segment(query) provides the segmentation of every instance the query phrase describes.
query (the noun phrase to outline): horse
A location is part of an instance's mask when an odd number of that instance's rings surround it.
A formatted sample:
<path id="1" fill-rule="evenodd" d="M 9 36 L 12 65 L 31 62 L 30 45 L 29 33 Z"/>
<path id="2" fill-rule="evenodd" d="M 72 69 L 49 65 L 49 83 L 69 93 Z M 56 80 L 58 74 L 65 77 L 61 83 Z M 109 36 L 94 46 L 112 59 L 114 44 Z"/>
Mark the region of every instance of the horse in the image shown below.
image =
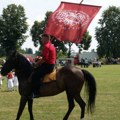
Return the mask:
<path id="1" fill-rule="evenodd" d="M 81 70 L 81 69 L 74 66 L 65 66 L 61 68 L 58 68 L 56 75 L 56 80 L 52 81 L 54 82 L 46 83 L 42 83 L 41 87 L 40 88 L 40 97 L 51 96 L 56 95 L 64 91 L 66 92 L 68 103 L 68 109 L 63 119 L 64 120 L 68 120 L 68 118 L 70 114 L 75 106 L 75 104 L 74 102 L 76 101 L 81 109 L 80 118 L 80 120 L 84 120 L 85 108 L 86 104 L 81 97 L 80 93 L 85 82 L 86 94 L 88 99 L 87 100 L 87 110 L 92 114 L 93 110 L 94 111 L 96 95 L 97 88 L 95 79 L 91 73 L 86 70 Z M 34 120 L 33 112 L 32 111 L 33 99 L 28 98 L 30 97 L 25 97 L 24 95 L 26 88 L 29 84 L 29 79 L 34 69 L 30 62 L 26 59 L 24 55 L 23 55 L 18 52 L 14 51 L 7 59 L 3 66 L 1 70 L 1 74 L 4 76 L 13 69 L 15 70 L 15 74 L 17 75 L 19 83 L 19 92 L 21 96 L 18 111 L 16 118 L 16 120 L 20 120 L 20 118 L 27 102 L 28 102 L 28 109 L 30 117 L 30 120 Z"/>

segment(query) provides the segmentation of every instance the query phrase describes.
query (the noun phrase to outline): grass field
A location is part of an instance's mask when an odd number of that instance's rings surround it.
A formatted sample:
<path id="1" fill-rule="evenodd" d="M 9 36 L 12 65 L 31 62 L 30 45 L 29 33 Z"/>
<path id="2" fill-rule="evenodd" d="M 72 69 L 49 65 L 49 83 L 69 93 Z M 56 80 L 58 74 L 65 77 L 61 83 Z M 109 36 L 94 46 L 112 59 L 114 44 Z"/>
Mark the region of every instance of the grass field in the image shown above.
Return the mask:
<path id="1" fill-rule="evenodd" d="M 91 65 L 89 68 L 85 68 L 92 73 L 96 80 L 97 86 L 97 87 L 96 108 L 94 113 L 91 115 L 87 114 L 87 111 L 85 114 L 85 120 L 120 120 L 120 65 L 105 65 L 100 68 L 93 68 Z M 64 116 L 66 111 L 67 111 L 67 103 L 66 96 L 65 92 L 62 93 L 56 96 L 50 97 L 41 98 L 37 99 L 34 100 L 34 104 L 33 109 L 35 120 L 62 120 L 63 116 Z M 3 83 L 2 89 L 0 89 L 0 120 L 15 120 L 19 104 L 19 101 L 20 97 L 18 92 L 16 91 L 10 92 L 6 92 L 6 80 L 4 80 Z M 69 120 L 79 120 L 80 114 L 80 110 L 78 105 L 76 103 L 76 105 L 71 115 L 70 116 Z M 27 105 L 26 107 L 21 118 L 21 120 L 29 120 L 29 115 L 27 109 Z M 81 94 L 84 100 L 85 100 L 85 98 L 84 89 L 83 89 Z"/>

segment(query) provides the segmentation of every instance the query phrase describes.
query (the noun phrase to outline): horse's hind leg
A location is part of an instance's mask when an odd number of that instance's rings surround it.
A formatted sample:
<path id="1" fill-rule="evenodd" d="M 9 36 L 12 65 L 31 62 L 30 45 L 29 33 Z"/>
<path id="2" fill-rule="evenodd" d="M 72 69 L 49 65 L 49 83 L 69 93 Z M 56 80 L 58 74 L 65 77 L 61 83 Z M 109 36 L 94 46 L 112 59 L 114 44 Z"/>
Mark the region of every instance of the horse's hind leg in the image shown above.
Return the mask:
<path id="1" fill-rule="evenodd" d="M 78 95 L 74 96 L 74 98 L 79 105 L 81 109 L 81 118 L 79 119 L 83 120 L 84 119 L 85 107 L 86 104 L 85 103 L 81 97 L 79 93 Z"/>
<path id="2" fill-rule="evenodd" d="M 75 105 L 74 102 L 73 96 L 72 96 L 66 92 L 67 96 L 68 104 L 69 104 L 67 113 L 66 114 L 63 119 L 63 120 L 67 120 Z"/>

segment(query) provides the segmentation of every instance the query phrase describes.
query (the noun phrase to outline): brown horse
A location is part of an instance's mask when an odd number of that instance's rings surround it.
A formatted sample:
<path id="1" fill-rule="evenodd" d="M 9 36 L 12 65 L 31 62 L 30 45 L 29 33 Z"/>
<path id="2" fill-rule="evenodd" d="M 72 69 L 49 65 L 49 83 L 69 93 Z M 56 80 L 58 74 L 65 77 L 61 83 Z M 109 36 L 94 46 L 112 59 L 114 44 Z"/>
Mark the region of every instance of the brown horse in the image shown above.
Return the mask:
<path id="1" fill-rule="evenodd" d="M 56 80 L 53 82 L 47 83 L 43 83 L 40 88 L 40 96 L 42 97 L 47 96 L 51 96 L 56 95 L 64 91 L 66 91 L 69 107 L 67 112 L 63 119 L 63 120 L 67 120 L 69 116 L 75 105 L 74 102 L 74 100 L 78 103 L 81 109 L 81 113 L 80 120 L 84 120 L 85 107 L 85 103 L 83 100 L 80 95 L 81 90 L 85 81 L 87 90 L 86 88 L 86 90 L 88 99 L 88 104 L 87 102 L 88 107 L 88 111 L 92 112 L 93 109 L 95 104 L 96 90 L 96 83 L 94 78 L 89 72 L 85 70 L 80 70 L 82 69 L 72 66 L 65 66 L 58 70 L 56 77 Z M 29 84 L 29 79 L 28 79 L 31 74 L 33 70 L 33 67 L 25 57 L 21 54 L 20 53 L 14 52 L 11 56 L 10 55 L 3 66 L 1 71 L 2 75 L 7 75 L 7 73 L 14 69 L 19 81 L 19 92 L 21 96 L 20 104 L 19 107 L 17 115 L 16 120 L 19 120 L 21 116 L 25 106 L 28 101 L 28 108 L 30 116 L 30 120 L 34 120 L 32 109 L 33 99 L 31 99 L 29 98 L 24 96 L 25 90 L 25 89 Z"/>

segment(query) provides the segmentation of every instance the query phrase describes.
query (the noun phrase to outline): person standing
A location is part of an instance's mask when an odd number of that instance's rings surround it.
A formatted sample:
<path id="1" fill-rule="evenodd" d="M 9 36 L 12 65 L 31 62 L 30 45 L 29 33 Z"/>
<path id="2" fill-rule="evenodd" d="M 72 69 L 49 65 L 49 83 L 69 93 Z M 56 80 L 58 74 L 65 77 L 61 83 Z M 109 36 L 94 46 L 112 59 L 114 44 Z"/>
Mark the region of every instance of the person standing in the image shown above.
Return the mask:
<path id="1" fill-rule="evenodd" d="M 7 76 L 7 83 L 8 91 L 12 91 L 13 89 L 13 85 L 14 87 L 13 82 L 13 77 L 14 79 L 13 75 L 12 71 L 8 73 Z"/>
<path id="2" fill-rule="evenodd" d="M 14 76 L 13 80 L 14 90 L 18 91 L 18 88 L 19 84 L 18 79 L 15 73 L 16 72 L 13 72 L 13 76 Z"/>

